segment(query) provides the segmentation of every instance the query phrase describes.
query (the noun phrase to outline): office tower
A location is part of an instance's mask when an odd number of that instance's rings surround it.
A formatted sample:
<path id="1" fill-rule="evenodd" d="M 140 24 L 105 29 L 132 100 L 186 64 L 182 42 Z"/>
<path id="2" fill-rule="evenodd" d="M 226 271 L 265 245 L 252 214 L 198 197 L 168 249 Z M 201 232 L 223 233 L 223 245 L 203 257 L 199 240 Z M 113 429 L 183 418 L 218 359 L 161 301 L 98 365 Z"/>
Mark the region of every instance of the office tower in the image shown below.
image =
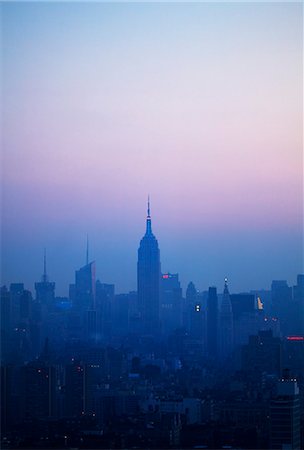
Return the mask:
<path id="1" fill-rule="evenodd" d="M 189 331 L 191 326 L 190 322 L 193 309 L 194 308 L 198 298 L 198 292 L 193 282 L 189 282 L 189 283 L 186 290 L 186 296 L 185 301 L 183 307 L 183 325 L 186 330 Z"/>
<path id="2" fill-rule="evenodd" d="M 20 319 L 21 323 L 28 322 L 31 316 L 32 304 L 32 295 L 30 291 L 26 290 L 24 290 L 21 295 L 20 298 Z"/>
<path id="3" fill-rule="evenodd" d="M 255 311 L 256 302 L 254 294 L 249 294 L 245 293 L 247 294 L 232 294 L 231 293 L 230 298 L 232 309 L 232 311 L 234 319 L 239 319 L 243 313 L 251 313 Z"/>
<path id="4" fill-rule="evenodd" d="M 112 330 L 112 310 L 115 292 L 115 288 L 113 284 L 109 284 L 101 283 L 98 279 L 96 282 L 96 299 L 97 321 L 97 330 L 101 338 L 106 340 L 110 338 Z"/>
<path id="5" fill-rule="evenodd" d="M 75 272 L 75 297 L 73 306 L 80 310 L 87 310 L 95 307 L 95 262 L 87 263 L 87 264 Z"/>
<path id="6" fill-rule="evenodd" d="M 270 445 L 271 449 L 292 450 L 300 450 L 301 446 L 300 421 L 300 409 L 299 390 L 297 382 L 295 379 L 290 379 L 287 374 L 277 384 L 277 395 L 272 399 L 270 407 Z"/>
<path id="7" fill-rule="evenodd" d="M 86 258 L 86 264 L 75 272 L 75 286 L 70 285 L 70 294 L 73 299 L 73 305 L 75 309 L 82 311 L 95 310 L 95 295 L 96 289 L 95 270 L 95 262 L 93 261 L 89 263 L 89 245 L 87 237 Z"/>
<path id="8" fill-rule="evenodd" d="M 255 335 L 264 326 L 264 316 L 262 308 L 262 304 L 260 298 L 257 301 L 254 294 L 245 293 L 243 294 L 234 294 L 230 295 L 233 317 L 234 345 L 243 345 L 247 343 L 249 335 Z"/>
<path id="9" fill-rule="evenodd" d="M 141 239 L 138 251 L 137 276 L 138 306 L 141 322 L 141 326 L 144 333 L 148 335 L 158 335 L 160 328 L 160 319 L 159 315 L 160 303 L 160 278 L 161 274 L 160 259 L 160 253 L 157 240 L 152 232 L 150 209 L 150 205 L 148 200 L 148 207 L 146 223 L 146 232 L 143 238 Z"/>
<path id="10" fill-rule="evenodd" d="M 283 356 L 282 354 L 283 362 L 283 367 L 288 367 L 292 373 L 295 378 L 300 379 L 304 379 L 304 336 L 300 335 L 293 336 L 288 336 L 283 342 Z"/>
<path id="11" fill-rule="evenodd" d="M 10 286 L 11 306 L 11 312 L 12 326 L 15 327 L 19 325 L 20 319 L 20 300 L 22 293 L 23 295 L 24 288 L 24 284 L 22 283 L 11 283 Z"/>
<path id="12" fill-rule="evenodd" d="M 118 335 L 123 335 L 128 333 L 129 327 L 129 316 L 130 318 L 129 309 L 130 311 L 129 304 L 129 294 L 119 294 L 114 297 L 112 316 L 113 318 L 113 323 L 115 323 L 115 326 L 113 330 L 113 334 Z"/>
<path id="13" fill-rule="evenodd" d="M 161 305 L 160 312 L 162 327 L 163 332 L 168 333 L 172 332 L 176 329 L 182 327 L 182 291 L 179 280 L 178 274 L 164 273 L 161 277 Z"/>
<path id="14" fill-rule="evenodd" d="M 54 307 L 55 293 L 55 283 L 53 282 L 49 282 L 47 274 L 46 263 L 46 251 L 44 251 L 44 269 L 42 277 L 40 282 L 36 282 L 35 284 L 36 296 L 36 301 L 40 303 L 41 305 L 47 309 Z"/>
<path id="15" fill-rule="evenodd" d="M 209 287 L 208 293 L 207 306 L 207 354 L 209 358 L 216 359 L 218 352 L 218 300 L 217 291 L 216 287 Z"/>
<path id="16" fill-rule="evenodd" d="M 188 304 L 192 304 L 194 305 L 197 299 L 197 291 L 193 282 L 189 282 L 188 287 L 187 285 L 186 296 L 186 300 Z"/>
<path id="17" fill-rule="evenodd" d="M 95 267 L 95 261 L 89 262 L 88 241 L 87 239 L 86 264 L 75 272 L 75 284 L 71 284 L 69 288 L 69 298 L 72 303 L 72 310 L 69 316 L 68 331 L 70 338 L 78 340 L 86 340 L 95 341 L 97 334 L 96 294 Z"/>
<path id="18" fill-rule="evenodd" d="M 233 348 L 233 319 L 231 302 L 228 287 L 228 281 L 225 277 L 224 291 L 223 293 L 219 319 L 219 332 L 220 340 L 219 344 L 220 356 L 222 360 L 226 359 L 230 354 Z"/>
<path id="19" fill-rule="evenodd" d="M 286 280 L 272 280 L 271 290 L 272 308 L 272 312 L 274 316 L 280 318 L 281 330 L 284 335 L 289 334 L 293 330 L 289 328 L 292 323 L 292 318 L 293 314 L 292 307 L 292 288 L 288 286 Z"/>
<path id="20" fill-rule="evenodd" d="M 249 336 L 248 344 L 247 344 L 242 347 L 241 360 L 242 370 L 257 375 L 263 373 L 279 375 L 281 371 L 282 348 L 281 339 L 277 337 L 273 337 L 273 334 L 271 330 L 259 331 L 258 335 Z"/>
<path id="21" fill-rule="evenodd" d="M 190 309 L 189 326 L 189 332 L 190 338 L 198 342 L 195 344 L 193 341 L 193 345 L 197 345 L 201 352 L 202 353 L 205 349 L 204 347 L 206 339 L 206 309 L 203 305 L 202 299 L 197 296 L 197 299 L 195 303 L 191 305 Z"/>

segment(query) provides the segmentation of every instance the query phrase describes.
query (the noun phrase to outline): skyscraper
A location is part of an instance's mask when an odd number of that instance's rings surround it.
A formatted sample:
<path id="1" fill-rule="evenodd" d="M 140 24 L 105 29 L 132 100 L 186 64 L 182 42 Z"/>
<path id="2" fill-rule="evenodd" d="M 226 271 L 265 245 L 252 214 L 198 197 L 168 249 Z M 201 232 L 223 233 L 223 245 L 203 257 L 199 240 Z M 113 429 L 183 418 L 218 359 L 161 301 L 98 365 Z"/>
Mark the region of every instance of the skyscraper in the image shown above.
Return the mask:
<path id="1" fill-rule="evenodd" d="M 161 277 L 161 297 L 160 316 L 162 323 L 162 331 L 170 333 L 176 329 L 182 327 L 182 289 L 180 285 L 178 274 L 164 273 Z"/>
<path id="2" fill-rule="evenodd" d="M 152 232 L 150 209 L 150 204 L 148 199 L 148 206 L 146 224 L 146 232 L 140 242 L 138 252 L 137 275 L 138 303 L 138 307 L 141 319 L 142 328 L 145 334 L 153 335 L 158 334 L 160 326 L 160 279 L 161 275 L 160 258 L 160 253 L 157 240 Z"/>
<path id="3" fill-rule="evenodd" d="M 220 355 L 223 360 L 227 358 L 230 354 L 232 350 L 233 346 L 233 321 L 232 308 L 228 286 L 228 281 L 226 277 L 225 279 L 224 290 L 222 300 L 220 312 Z"/>
<path id="4" fill-rule="evenodd" d="M 44 251 L 44 271 L 40 282 L 36 282 L 35 284 L 36 296 L 36 301 L 42 305 L 43 306 L 49 308 L 53 306 L 54 306 L 55 292 L 55 283 L 48 280 L 47 272 L 46 267 L 46 251 Z"/>
<path id="5" fill-rule="evenodd" d="M 89 262 L 88 241 L 87 239 L 86 260 L 86 264 L 75 272 L 75 297 L 73 302 L 75 307 L 81 310 L 95 309 L 95 291 L 96 287 L 95 274 L 95 261 Z"/>
<path id="6" fill-rule="evenodd" d="M 299 390 L 297 382 L 295 379 L 291 379 L 287 376 L 285 376 L 277 383 L 277 395 L 272 399 L 270 407 L 271 440 L 270 444 L 272 449 L 281 449 L 300 450 L 301 446 L 300 415 L 300 407 Z"/>
<path id="7" fill-rule="evenodd" d="M 217 291 L 216 287 L 209 287 L 207 303 L 207 353 L 210 358 L 216 359 L 218 351 L 218 300 Z"/>

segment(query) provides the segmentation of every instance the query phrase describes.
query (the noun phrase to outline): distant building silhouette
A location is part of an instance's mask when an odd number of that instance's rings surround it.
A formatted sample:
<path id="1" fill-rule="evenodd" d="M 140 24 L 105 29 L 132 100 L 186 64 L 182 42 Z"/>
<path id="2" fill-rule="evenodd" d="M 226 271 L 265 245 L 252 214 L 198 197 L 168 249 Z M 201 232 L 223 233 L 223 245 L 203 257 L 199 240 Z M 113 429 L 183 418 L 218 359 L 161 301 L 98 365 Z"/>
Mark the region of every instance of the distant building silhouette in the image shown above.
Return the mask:
<path id="1" fill-rule="evenodd" d="M 75 292 L 74 307 L 81 309 L 90 309 L 94 306 L 95 302 L 95 261 L 87 264 L 75 272 Z"/>
<path id="2" fill-rule="evenodd" d="M 193 282 L 189 282 L 186 291 L 186 297 L 184 306 L 183 319 L 183 325 L 188 332 L 190 331 L 193 311 L 198 300 L 198 292 Z"/>
<path id="3" fill-rule="evenodd" d="M 110 337 L 112 331 L 113 307 L 115 288 L 114 284 L 109 284 L 101 283 L 98 279 L 96 282 L 96 299 L 97 321 L 97 330 L 100 335 L 100 338 L 106 339 Z"/>
<path id="4" fill-rule="evenodd" d="M 265 331 L 259 331 L 257 335 L 249 336 L 248 343 L 242 347 L 241 362 L 242 370 L 253 373 L 257 375 L 263 372 L 270 374 L 280 375 L 281 370 L 282 348 L 281 339 L 277 337 L 273 337 L 273 333 L 270 329 Z"/>
<path id="5" fill-rule="evenodd" d="M 271 428 L 270 439 L 271 449 L 283 449 L 300 450 L 301 446 L 300 415 L 300 407 L 299 390 L 297 382 L 295 379 L 291 379 L 285 376 L 277 383 L 277 395 L 272 400 L 270 406 L 270 420 Z"/>
<path id="6" fill-rule="evenodd" d="M 152 232 L 150 209 L 150 205 L 148 200 L 148 207 L 146 223 L 146 232 L 143 238 L 141 239 L 138 251 L 137 276 L 138 300 L 138 307 L 141 319 L 141 324 L 143 332 L 151 335 L 159 333 L 160 325 L 160 278 L 161 274 L 160 259 L 160 253 L 157 240 Z"/>
<path id="7" fill-rule="evenodd" d="M 162 327 L 163 331 L 169 333 L 182 326 L 182 289 L 179 281 L 178 274 L 164 273 L 161 277 L 161 313 Z"/>
<path id="8" fill-rule="evenodd" d="M 292 304 L 292 288 L 288 286 L 287 281 L 285 280 L 273 280 L 271 288 L 272 312 L 274 316 L 280 318 L 281 327 L 281 331 L 286 335 L 293 331 L 290 328 L 290 322 L 292 319 L 292 310 L 291 312 Z"/>
<path id="9" fill-rule="evenodd" d="M 55 295 L 55 283 L 53 282 L 49 282 L 47 274 L 46 265 L 46 250 L 44 253 L 44 270 L 41 281 L 35 283 L 36 299 L 36 301 L 40 303 L 40 304 L 48 309 L 52 307 L 54 307 Z"/>
<path id="10" fill-rule="evenodd" d="M 24 288 L 24 284 L 22 283 L 12 283 L 11 282 L 10 287 L 11 307 L 11 312 L 12 326 L 18 326 L 20 321 L 20 301 L 22 294 L 23 296 Z"/>
<path id="11" fill-rule="evenodd" d="M 218 354 L 218 300 L 217 291 L 216 287 L 209 287 L 207 303 L 207 356 L 213 359 L 216 359 Z"/>
<path id="12" fill-rule="evenodd" d="M 226 359 L 230 354 L 232 350 L 233 346 L 233 319 L 232 308 L 228 286 L 228 282 L 227 277 L 225 280 L 224 289 L 220 311 L 220 326 L 219 330 L 220 342 L 220 355 L 222 360 Z"/>

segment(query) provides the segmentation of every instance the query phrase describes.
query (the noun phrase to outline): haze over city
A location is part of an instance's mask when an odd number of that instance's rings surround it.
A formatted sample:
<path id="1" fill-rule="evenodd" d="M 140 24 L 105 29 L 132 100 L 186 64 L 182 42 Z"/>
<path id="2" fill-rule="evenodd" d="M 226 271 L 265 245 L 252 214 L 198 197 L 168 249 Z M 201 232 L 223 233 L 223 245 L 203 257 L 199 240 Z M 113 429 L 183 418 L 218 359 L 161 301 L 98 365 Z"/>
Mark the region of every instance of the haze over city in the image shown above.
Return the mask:
<path id="1" fill-rule="evenodd" d="M 49 277 L 55 281 L 57 295 L 66 295 L 76 269 L 85 263 L 86 234 L 90 240 L 90 259 L 96 260 L 98 278 L 104 282 L 115 283 L 117 293 L 136 289 L 136 264 L 139 241 L 145 229 L 146 201 L 150 194 L 154 233 L 159 241 L 162 271 L 179 272 L 183 288 L 192 280 L 200 290 L 212 285 L 222 286 L 224 277 L 228 276 L 232 291 L 269 287 L 273 279 L 286 279 L 293 284 L 297 273 L 303 272 L 302 51 L 302 5 L 298 3 L 215 3 L 172 4 L 108 3 L 6 3 L 1 4 L 3 28 L 2 85 L 3 154 L 2 159 L 2 283 L 23 281 L 30 289 L 41 275 L 43 267 L 43 249 L 47 248 Z"/>

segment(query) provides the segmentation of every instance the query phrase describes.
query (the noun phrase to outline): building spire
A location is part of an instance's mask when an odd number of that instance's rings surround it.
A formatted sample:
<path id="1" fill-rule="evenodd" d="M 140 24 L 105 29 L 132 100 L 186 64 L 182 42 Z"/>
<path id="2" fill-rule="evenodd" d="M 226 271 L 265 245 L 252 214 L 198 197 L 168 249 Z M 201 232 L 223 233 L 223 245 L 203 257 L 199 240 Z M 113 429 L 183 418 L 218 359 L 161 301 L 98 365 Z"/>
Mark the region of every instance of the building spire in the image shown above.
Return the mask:
<path id="1" fill-rule="evenodd" d="M 147 213 L 147 217 L 150 218 L 150 197 L 148 194 L 148 204 Z"/>
<path id="2" fill-rule="evenodd" d="M 150 196 L 148 196 L 147 214 L 146 225 L 146 235 L 151 235 L 152 233 L 151 221 L 150 210 Z"/>
<path id="3" fill-rule="evenodd" d="M 90 264 L 89 263 L 89 238 L 87 233 L 87 237 L 86 250 L 86 265 Z"/>
<path id="4" fill-rule="evenodd" d="M 47 282 L 47 275 L 46 260 L 46 248 L 44 248 L 44 270 L 43 274 L 42 279 L 43 282 Z"/>
<path id="5" fill-rule="evenodd" d="M 227 294 L 225 295 L 229 295 L 228 283 L 228 279 L 229 278 L 225 277 L 224 282 L 224 295 Z"/>

